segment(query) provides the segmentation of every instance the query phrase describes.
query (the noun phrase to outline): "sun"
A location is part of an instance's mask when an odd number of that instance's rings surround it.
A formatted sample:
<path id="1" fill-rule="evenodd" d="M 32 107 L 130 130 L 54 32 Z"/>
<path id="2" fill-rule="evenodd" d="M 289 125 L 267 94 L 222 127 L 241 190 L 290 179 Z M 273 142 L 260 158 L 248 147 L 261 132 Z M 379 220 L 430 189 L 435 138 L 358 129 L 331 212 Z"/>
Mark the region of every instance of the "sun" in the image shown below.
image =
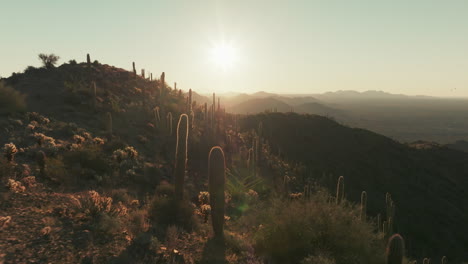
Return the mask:
<path id="1" fill-rule="evenodd" d="M 238 60 L 238 53 L 237 49 L 233 46 L 227 43 L 222 43 L 215 45 L 212 47 L 211 58 L 214 64 L 225 71 L 232 68 Z"/>

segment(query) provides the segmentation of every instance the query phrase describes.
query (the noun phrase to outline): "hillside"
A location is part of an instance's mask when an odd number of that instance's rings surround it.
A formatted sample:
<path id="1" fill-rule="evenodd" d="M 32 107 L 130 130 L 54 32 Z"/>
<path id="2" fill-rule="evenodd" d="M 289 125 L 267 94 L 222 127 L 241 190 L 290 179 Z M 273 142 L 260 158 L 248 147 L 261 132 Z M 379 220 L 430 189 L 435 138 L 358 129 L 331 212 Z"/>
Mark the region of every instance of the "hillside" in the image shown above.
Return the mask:
<path id="1" fill-rule="evenodd" d="M 461 248 L 464 244 L 466 216 L 461 209 L 466 200 L 465 188 L 466 154 L 445 149 L 418 150 L 365 130 L 346 128 L 324 117 L 279 113 L 242 116 L 225 113 L 223 99 L 219 108 L 205 108 L 199 100 L 207 99 L 194 93 L 188 94 L 169 86 L 165 81 L 165 73 L 154 79 L 98 62 L 80 63 L 71 61 L 58 67 L 42 68 L 29 67 L 22 73 L 17 73 L 0 81 L 0 95 L 11 103 L 0 105 L 0 144 L 2 151 L 0 162 L 0 263 L 194 263 L 287 263 L 384 264 L 386 240 L 395 232 L 401 232 L 409 241 L 408 257 L 439 257 L 444 253 L 454 260 L 465 258 Z M 382 200 L 388 190 L 398 205 L 394 230 L 383 230 L 374 217 L 362 218 L 363 211 L 373 216 L 384 208 Z M 264 109 L 290 106 L 275 97 L 255 98 L 252 105 Z M 346 175 L 346 201 L 335 197 L 336 175 Z M 364 188 L 369 194 L 369 209 L 362 209 L 354 202 Z M 430 230 L 436 225 L 427 218 L 443 221 L 442 228 Z M 427 196 L 436 190 L 440 196 Z M 314 164 L 306 169 L 301 163 Z M 456 226 L 458 232 L 449 229 Z"/>
<path id="2" fill-rule="evenodd" d="M 385 193 L 390 192 L 396 204 L 396 215 L 395 224 L 397 231 L 409 238 L 408 247 L 409 254 L 417 256 L 433 255 L 440 256 L 448 252 L 461 258 L 467 258 L 467 253 L 464 245 L 468 244 L 468 228 L 464 224 L 468 219 L 468 212 L 464 209 L 468 203 L 468 154 L 442 147 L 420 148 L 413 148 L 366 130 L 346 127 L 321 116 L 274 113 L 243 117 L 241 124 L 242 129 L 248 131 L 256 127 L 262 121 L 264 135 L 275 153 L 279 153 L 288 160 L 296 161 L 308 166 L 301 180 L 305 182 L 309 178 L 326 186 L 331 190 L 335 189 L 337 177 L 341 175 L 345 177 L 346 197 L 353 201 L 359 201 L 361 191 L 365 190 L 368 194 L 368 209 L 375 218 L 378 213 L 385 215 Z"/>

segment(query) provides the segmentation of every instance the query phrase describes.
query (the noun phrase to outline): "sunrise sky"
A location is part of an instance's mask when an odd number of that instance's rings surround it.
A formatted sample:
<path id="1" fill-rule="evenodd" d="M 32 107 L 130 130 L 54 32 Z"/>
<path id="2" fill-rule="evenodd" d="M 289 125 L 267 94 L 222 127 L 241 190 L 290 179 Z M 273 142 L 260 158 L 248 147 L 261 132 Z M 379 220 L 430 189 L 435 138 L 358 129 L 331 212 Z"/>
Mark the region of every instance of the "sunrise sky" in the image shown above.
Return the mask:
<path id="1" fill-rule="evenodd" d="M 13 72 L 23 71 L 28 65 L 39 66 L 38 53 L 54 53 L 60 56 L 60 64 L 71 59 L 84 61 L 88 52 L 94 60 L 130 70 L 134 60 L 138 69 L 143 68 L 158 76 L 164 70 L 169 83 L 177 81 L 179 87 L 202 92 L 246 92 L 265 91 L 281 93 L 317 93 L 340 90 L 382 90 L 393 93 L 434 95 L 439 96 L 468 96 L 468 0 L 405 0 L 381 1 L 377 0 L 269 1 L 238 0 L 234 1 L 178 0 L 163 1 L 151 0 L 130 1 L 108 0 L 28 0 L 1 0 L 0 28 L 0 77 L 8 77 Z"/>

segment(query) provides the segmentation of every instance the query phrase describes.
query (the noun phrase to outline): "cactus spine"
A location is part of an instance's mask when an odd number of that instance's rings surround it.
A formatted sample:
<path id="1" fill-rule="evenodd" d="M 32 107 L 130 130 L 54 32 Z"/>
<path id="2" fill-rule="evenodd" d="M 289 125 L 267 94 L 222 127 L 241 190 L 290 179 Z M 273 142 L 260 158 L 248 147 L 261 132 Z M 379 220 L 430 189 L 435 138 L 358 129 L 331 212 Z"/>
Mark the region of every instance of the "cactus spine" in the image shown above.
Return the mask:
<path id="1" fill-rule="evenodd" d="M 361 221 L 366 221 L 366 217 L 367 203 L 367 195 L 366 191 L 363 191 L 361 194 L 361 200 L 360 213 L 360 217 Z"/>
<path id="2" fill-rule="evenodd" d="M 225 199 L 224 195 L 225 175 L 225 160 L 224 153 L 221 147 L 217 146 L 212 148 L 209 154 L 208 168 L 209 170 L 209 181 L 210 203 L 211 209 L 212 223 L 214 234 L 216 238 L 222 238 L 223 236 L 224 213 Z"/>
<path id="3" fill-rule="evenodd" d="M 396 234 L 391 237 L 390 238 L 388 242 L 386 256 L 387 254 L 387 264 L 402 264 L 403 262 L 404 250 L 404 239 L 398 234 Z"/>
<path id="4" fill-rule="evenodd" d="M 182 201 L 183 197 L 184 179 L 185 177 L 187 161 L 188 138 L 189 132 L 189 119 L 186 114 L 182 114 L 179 119 L 177 129 L 177 137 L 175 159 L 176 160 L 175 167 L 175 198 Z"/>
<path id="5" fill-rule="evenodd" d="M 342 176 L 340 176 L 338 180 L 337 186 L 336 197 L 336 204 L 340 204 L 344 198 L 344 177 Z"/>

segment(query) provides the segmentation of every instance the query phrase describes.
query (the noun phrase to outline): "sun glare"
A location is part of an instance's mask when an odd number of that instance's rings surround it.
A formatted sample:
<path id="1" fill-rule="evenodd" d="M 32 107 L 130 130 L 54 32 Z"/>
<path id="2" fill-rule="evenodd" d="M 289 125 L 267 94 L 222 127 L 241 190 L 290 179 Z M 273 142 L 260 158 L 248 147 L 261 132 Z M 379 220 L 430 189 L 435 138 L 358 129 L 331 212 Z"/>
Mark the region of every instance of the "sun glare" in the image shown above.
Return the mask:
<path id="1" fill-rule="evenodd" d="M 215 65 L 217 65 L 217 66 L 225 71 L 233 67 L 236 62 L 237 62 L 238 58 L 238 54 L 236 49 L 231 45 L 224 43 L 216 45 L 212 48 L 212 59 Z"/>

